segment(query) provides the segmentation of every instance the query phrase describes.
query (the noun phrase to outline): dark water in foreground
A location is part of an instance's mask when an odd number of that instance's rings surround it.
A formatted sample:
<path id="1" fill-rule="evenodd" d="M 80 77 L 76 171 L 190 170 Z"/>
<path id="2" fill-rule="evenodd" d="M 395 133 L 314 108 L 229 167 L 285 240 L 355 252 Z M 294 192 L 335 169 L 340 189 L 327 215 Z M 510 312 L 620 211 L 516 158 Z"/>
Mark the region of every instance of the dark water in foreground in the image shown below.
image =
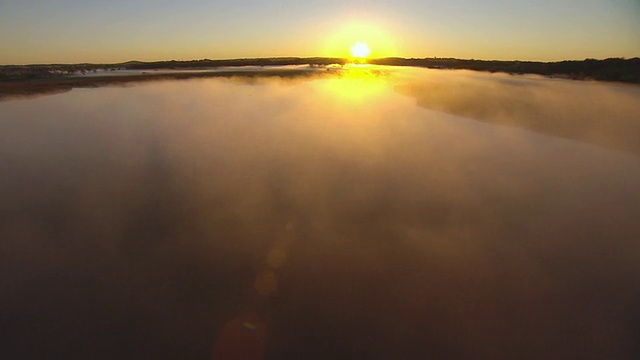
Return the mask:
<path id="1" fill-rule="evenodd" d="M 638 88 L 464 72 L 398 70 L 388 77 L 351 77 L 295 81 L 216 79 L 149 83 L 132 86 L 74 90 L 60 95 L 0 102 L 0 357 L 4 359 L 50 358 L 133 359 L 208 359 L 223 327 L 238 314 L 257 313 L 256 326 L 265 326 L 265 358 L 323 359 L 352 358 L 408 359 L 412 358 L 535 359 L 547 358 L 632 359 L 640 355 L 640 160 L 633 137 L 638 132 Z"/>

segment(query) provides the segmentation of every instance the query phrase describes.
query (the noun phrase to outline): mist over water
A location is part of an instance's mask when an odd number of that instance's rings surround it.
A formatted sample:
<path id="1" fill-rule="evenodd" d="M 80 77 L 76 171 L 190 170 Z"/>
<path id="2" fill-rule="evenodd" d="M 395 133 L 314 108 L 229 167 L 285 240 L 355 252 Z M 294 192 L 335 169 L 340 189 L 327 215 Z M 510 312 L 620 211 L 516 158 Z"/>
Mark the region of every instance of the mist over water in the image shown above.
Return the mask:
<path id="1" fill-rule="evenodd" d="M 266 358 L 455 358 L 500 359 L 529 358 L 631 359 L 640 355 L 640 155 L 639 87 L 481 73 L 390 68 L 385 72 L 353 70 L 352 75 L 306 79 L 205 79 L 146 83 L 131 86 L 73 90 L 64 94 L 0 102 L 0 354 L 4 358 L 158 358 L 208 359 L 224 325 L 239 314 L 258 310 L 266 322 Z"/>

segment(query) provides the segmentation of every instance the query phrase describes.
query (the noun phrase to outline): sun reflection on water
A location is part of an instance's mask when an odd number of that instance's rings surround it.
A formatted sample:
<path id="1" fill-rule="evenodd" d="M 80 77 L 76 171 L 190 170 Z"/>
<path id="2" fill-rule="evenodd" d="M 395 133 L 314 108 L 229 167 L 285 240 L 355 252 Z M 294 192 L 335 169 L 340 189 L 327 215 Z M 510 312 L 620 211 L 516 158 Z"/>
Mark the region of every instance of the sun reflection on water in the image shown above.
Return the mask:
<path id="1" fill-rule="evenodd" d="M 368 64 L 347 64 L 342 67 L 333 71 L 337 72 L 338 78 L 327 79 L 322 81 L 324 90 L 335 95 L 339 95 L 339 99 L 350 103 L 368 101 L 374 101 L 375 98 L 381 96 L 389 87 L 390 73 L 377 66 Z"/>

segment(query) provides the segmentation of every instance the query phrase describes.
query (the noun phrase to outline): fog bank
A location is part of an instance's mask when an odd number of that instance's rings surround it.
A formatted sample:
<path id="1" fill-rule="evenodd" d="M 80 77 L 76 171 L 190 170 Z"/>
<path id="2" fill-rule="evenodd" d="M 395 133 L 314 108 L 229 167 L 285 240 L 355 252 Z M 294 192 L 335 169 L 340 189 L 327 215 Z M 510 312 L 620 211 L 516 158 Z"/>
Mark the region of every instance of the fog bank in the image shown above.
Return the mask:
<path id="1" fill-rule="evenodd" d="M 337 78 L 295 79 L 209 79 L 147 83 L 129 87 L 79 88 L 63 94 L 0 103 L 0 353 L 5 358 L 112 358 L 207 359 L 224 324 L 242 312 L 258 310 L 266 323 L 266 358 L 461 358 L 494 359 L 533 358 L 632 359 L 640 355 L 640 244 L 640 159 L 638 149 L 637 88 L 465 72 L 391 69 L 386 75 L 357 72 Z M 257 280 L 265 267 L 273 268 L 274 284 Z M 279 267 L 272 266 L 272 249 L 282 249 Z"/>

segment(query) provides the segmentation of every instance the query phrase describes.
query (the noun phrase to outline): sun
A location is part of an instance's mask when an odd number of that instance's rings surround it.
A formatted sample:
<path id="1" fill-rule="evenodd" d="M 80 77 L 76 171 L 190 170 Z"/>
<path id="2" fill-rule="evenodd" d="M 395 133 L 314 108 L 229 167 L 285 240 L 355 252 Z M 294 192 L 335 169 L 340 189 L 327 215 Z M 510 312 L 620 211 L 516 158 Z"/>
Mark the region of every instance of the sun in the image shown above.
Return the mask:
<path id="1" fill-rule="evenodd" d="M 363 42 L 358 42 L 352 47 L 351 48 L 351 53 L 354 58 L 364 59 L 368 57 L 370 55 L 371 51 L 367 44 Z"/>
<path id="2" fill-rule="evenodd" d="M 371 19 L 367 21 L 354 19 L 336 19 L 335 22 L 328 23 L 326 28 L 319 28 L 318 34 L 323 37 L 318 41 L 322 46 L 321 55 L 328 57 L 346 59 L 357 62 L 362 62 L 373 57 L 380 58 L 395 56 L 399 53 L 398 42 L 393 34 L 395 27 L 388 24 L 385 19 Z"/>

